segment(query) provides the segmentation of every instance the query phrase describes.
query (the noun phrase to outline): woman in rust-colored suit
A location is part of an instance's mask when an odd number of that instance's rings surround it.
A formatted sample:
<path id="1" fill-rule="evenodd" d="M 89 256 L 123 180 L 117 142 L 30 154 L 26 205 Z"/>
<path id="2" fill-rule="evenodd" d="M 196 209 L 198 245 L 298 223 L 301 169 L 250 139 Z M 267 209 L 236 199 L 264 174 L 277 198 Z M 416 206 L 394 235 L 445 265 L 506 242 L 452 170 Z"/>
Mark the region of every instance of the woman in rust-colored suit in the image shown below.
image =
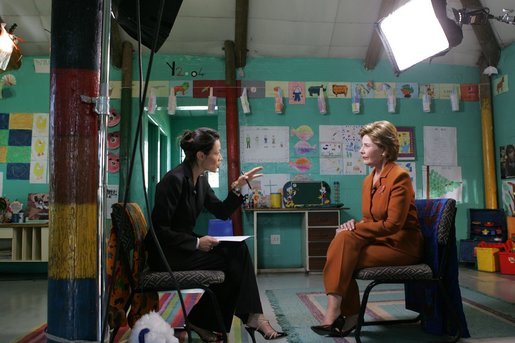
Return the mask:
<path id="1" fill-rule="evenodd" d="M 328 297 L 327 308 L 322 325 L 312 326 L 312 330 L 321 335 L 332 336 L 346 336 L 355 328 L 360 305 L 359 290 L 353 275 L 354 271 L 365 267 L 414 264 L 420 260 L 423 248 L 423 238 L 419 225 L 415 205 L 415 198 L 410 175 L 393 161 L 397 159 L 399 148 L 397 131 L 394 125 L 386 121 L 379 121 L 363 126 L 360 131 L 362 142 L 360 153 L 365 164 L 373 168 L 372 172 L 365 178 L 362 188 L 362 218 L 359 222 L 352 219 L 339 226 L 327 252 L 327 260 L 323 272 L 325 291 Z"/>

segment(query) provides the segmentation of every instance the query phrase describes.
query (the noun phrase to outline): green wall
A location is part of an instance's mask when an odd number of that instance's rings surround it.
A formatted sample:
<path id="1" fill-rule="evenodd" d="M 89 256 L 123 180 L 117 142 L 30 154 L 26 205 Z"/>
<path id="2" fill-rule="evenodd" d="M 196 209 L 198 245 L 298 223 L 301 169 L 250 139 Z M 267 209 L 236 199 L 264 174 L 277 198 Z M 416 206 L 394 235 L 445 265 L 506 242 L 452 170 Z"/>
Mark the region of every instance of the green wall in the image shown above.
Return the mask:
<path id="1" fill-rule="evenodd" d="M 497 172 L 499 208 L 503 207 L 503 197 L 515 197 L 513 193 L 513 188 L 511 195 L 503 194 L 501 190 L 503 181 L 501 177 L 499 165 L 500 165 L 500 146 L 505 146 L 509 144 L 515 144 L 515 86 L 512 84 L 515 79 L 515 43 L 501 51 L 501 58 L 498 67 L 499 75 L 493 75 L 492 89 L 493 99 L 494 122 L 496 165 Z M 495 81 L 504 75 L 507 77 L 508 85 L 508 91 L 504 93 L 496 95 Z M 515 184 L 514 178 L 505 180 Z"/>
<path id="2" fill-rule="evenodd" d="M 252 114 L 244 115 L 240 107 L 239 124 L 247 126 L 287 126 L 291 129 L 305 124 L 311 126 L 315 132 L 315 136 L 309 140 L 311 144 L 318 144 L 318 125 L 360 125 L 376 120 L 387 119 L 399 126 L 415 126 L 417 177 L 417 197 L 422 198 L 423 126 L 445 126 L 457 128 L 458 148 L 458 165 L 462 167 L 463 189 L 463 202 L 458 204 L 457 227 L 458 239 L 468 237 L 468 208 L 484 208 L 484 189 L 482 165 L 481 130 L 479 102 L 460 102 L 460 112 L 452 112 L 449 100 L 434 100 L 431 113 L 423 113 L 420 99 L 398 99 L 396 114 L 387 113 L 385 99 L 362 99 L 362 112 L 358 115 L 351 113 L 351 100 L 328 98 L 328 115 L 319 115 L 315 99 L 308 98 L 305 105 L 289 105 L 285 99 L 286 110 L 284 114 L 274 113 L 274 98 L 249 98 Z M 365 82 L 369 80 L 380 81 L 430 83 L 479 83 L 479 68 L 431 64 L 420 64 L 396 77 L 392 73 L 390 65 L 383 60 L 373 71 L 364 71 L 360 60 L 319 59 L 305 58 L 290 59 L 269 58 L 249 58 L 243 74 L 238 74 L 241 80 L 286 81 L 326 81 Z M 270 234 L 280 234 L 284 243 L 294 247 L 298 234 L 293 228 L 297 226 L 295 216 L 287 216 L 286 222 L 273 217 L 265 218 L 266 223 L 259 227 L 260 267 L 296 267 L 303 262 L 289 248 L 270 246 L 269 239 Z M 201 67 L 204 74 L 201 78 L 208 80 L 222 80 L 224 76 L 224 61 L 220 58 L 210 57 L 206 58 L 186 56 L 156 56 L 153 75 L 155 80 L 178 80 L 195 78 L 171 76 L 168 64 L 174 62 L 185 70 L 197 70 Z M 342 213 L 342 220 L 360 216 L 361 184 L 364 176 L 319 176 L 318 161 L 314 158 L 314 165 L 309 173 L 310 178 L 326 180 L 331 186 L 333 181 L 341 181 L 341 199 L 350 209 Z M 300 174 L 285 163 L 269 163 L 264 165 L 264 173 L 279 173 Z M 218 127 L 221 134 L 225 136 L 225 104 L 223 99 L 218 98 Z M 179 98 L 178 105 L 206 104 L 206 99 Z M 244 234 L 252 234 L 252 216 L 244 213 Z M 226 163 L 221 166 L 222 182 L 226 182 Z M 206 126 L 203 117 L 191 119 L 200 126 Z M 225 196 L 226 185 L 221 185 L 217 195 Z M 280 249 L 280 258 L 275 254 L 264 254 L 275 249 Z M 294 139 L 290 138 L 290 155 L 293 156 Z M 256 164 L 242 164 L 242 170 L 248 170 Z M 166 98 L 160 98 L 157 102 L 166 108 Z M 253 244 L 249 241 L 251 249 Z"/>
<path id="3" fill-rule="evenodd" d="M 307 99 L 304 105 L 286 105 L 285 114 L 274 114 L 274 98 L 250 98 L 251 114 L 244 115 L 240 107 L 239 124 L 247 126 L 288 126 L 293 129 L 305 124 L 314 128 L 315 135 L 309 142 L 318 145 L 318 125 L 360 125 L 376 120 L 387 119 L 397 125 L 415 127 L 417 175 L 417 196 L 422 198 L 423 126 L 448 126 L 457 128 L 458 146 L 458 164 L 461 168 L 464 185 L 462 203 L 458 204 L 457 227 L 458 239 L 467 237 L 468 224 L 467 213 L 469 208 L 484 208 L 484 188 L 482 162 L 480 108 L 479 102 L 460 102 L 460 112 L 451 112 L 449 100 L 434 100 L 432 113 L 423 113 L 420 99 L 398 99 L 397 114 L 387 113 L 385 99 L 362 99 L 362 114 L 351 114 L 351 99 L 328 99 L 328 115 L 320 115 L 317 110 L 316 99 Z M 431 83 L 479 83 L 479 68 L 434 64 L 420 64 L 395 77 L 388 62 L 382 61 L 373 71 L 365 71 L 360 60 L 299 58 L 295 59 L 265 58 L 249 58 L 243 74 L 238 74 L 242 80 L 285 81 L 333 81 L 356 82 L 377 81 Z M 11 88 L 15 93 L 14 97 L 0 100 L 0 112 L 49 112 L 49 74 L 34 74 L 31 57 L 25 57 L 22 69 L 10 72 L 17 78 L 17 85 Z M 171 55 L 163 56 L 156 54 L 151 79 L 165 81 L 187 79 L 223 80 L 226 75 L 223 57 L 204 57 Z M 295 267 L 301 262 L 294 244 L 286 244 L 298 241 L 298 234 L 293 232 L 297 224 L 287 225 L 297 220 L 293 218 L 285 221 L 281 220 L 279 228 L 267 225 L 260 236 L 260 255 L 279 247 L 269 245 L 269 234 L 282 234 L 280 250 L 260 259 L 260 267 L 280 266 Z M 184 127 L 216 126 L 225 138 L 225 101 L 219 97 L 216 124 L 211 117 L 201 116 L 184 119 L 179 115 L 171 117 L 162 110 L 151 116 L 167 136 L 170 155 L 168 168 L 177 164 L 177 148 L 174 139 Z M 364 176 L 319 176 L 316 163 L 309 174 L 314 179 L 323 179 L 331 185 L 333 181 L 341 181 L 341 199 L 350 209 L 342 213 L 342 221 L 352 217 L 360 217 L 361 185 Z M 496 146 L 513 141 L 513 131 L 508 118 L 512 112 L 515 100 L 507 94 L 495 97 L 494 102 Z M 11 199 L 25 199 L 29 191 L 35 191 L 35 186 L 22 181 L 13 182 L 4 180 L 4 194 Z M 138 160 L 131 185 L 131 201 L 135 201 L 144 206 L 142 191 L 143 182 Z M 202 70 L 203 75 L 193 78 L 189 76 L 172 76 L 167 63 L 175 62 L 186 70 Z M 507 71 L 513 75 L 515 64 L 511 63 L 515 49 L 511 47 L 503 51 L 501 72 Z M 264 173 L 298 173 L 285 163 L 264 165 Z M 220 188 L 216 193 L 221 197 L 225 196 L 227 187 L 226 173 L 227 165 L 225 159 L 221 168 Z M 206 104 L 206 99 L 178 98 L 178 105 Z M 252 216 L 244 214 L 244 234 L 252 234 Z M 138 104 L 134 98 L 132 118 L 132 140 L 135 134 Z M 121 80 L 120 72 L 112 67 L 111 80 Z M 166 98 L 158 98 L 158 106 L 166 108 Z M 46 191 L 49 186 L 37 185 L 37 191 Z M 247 170 L 255 165 L 243 164 L 241 170 Z M 119 108 L 119 100 L 112 100 L 111 105 Z M 144 115 L 143 125 L 146 129 L 148 118 Z M 133 75 L 138 75 L 135 62 Z M 295 141 L 291 138 L 290 142 L 291 150 Z M 270 218 L 270 225 L 278 221 Z M 226 152 L 225 139 L 222 147 Z M 147 58 L 142 65 L 146 68 Z M 110 176 L 110 182 L 117 182 Z"/>

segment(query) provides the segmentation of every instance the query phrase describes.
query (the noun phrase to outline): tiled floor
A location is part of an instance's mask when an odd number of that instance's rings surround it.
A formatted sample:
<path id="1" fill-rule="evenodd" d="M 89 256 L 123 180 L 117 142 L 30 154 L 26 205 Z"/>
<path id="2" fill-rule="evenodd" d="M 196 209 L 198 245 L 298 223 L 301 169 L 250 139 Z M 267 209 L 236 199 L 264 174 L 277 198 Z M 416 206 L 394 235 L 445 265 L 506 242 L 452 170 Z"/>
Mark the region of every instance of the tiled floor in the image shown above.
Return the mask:
<path id="1" fill-rule="evenodd" d="M 16 338 L 20 337 L 46 322 L 47 312 L 47 280 L 41 277 L 25 280 L 15 279 L 0 281 L 0 343 L 12 342 Z M 496 273 L 480 272 L 467 267 L 460 267 L 460 284 L 465 287 L 473 289 L 515 304 L 515 276 Z M 314 273 L 308 275 L 301 273 L 270 273 L 257 275 L 261 292 L 267 289 L 292 288 L 323 288 L 322 274 Z M 266 300 L 266 296 L 262 295 L 265 314 L 270 318 L 273 325 L 277 327 L 271 307 Z M 513 338 L 497 340 L 476 340 L 472 339 L 462 340 L 462 342 L 496 342 L 501 343 L 513 342 Z M 275 342 L 279 343 L 287 341 L 283 339 Z M 258 340 L 264 341 L 260 336 Z"/>

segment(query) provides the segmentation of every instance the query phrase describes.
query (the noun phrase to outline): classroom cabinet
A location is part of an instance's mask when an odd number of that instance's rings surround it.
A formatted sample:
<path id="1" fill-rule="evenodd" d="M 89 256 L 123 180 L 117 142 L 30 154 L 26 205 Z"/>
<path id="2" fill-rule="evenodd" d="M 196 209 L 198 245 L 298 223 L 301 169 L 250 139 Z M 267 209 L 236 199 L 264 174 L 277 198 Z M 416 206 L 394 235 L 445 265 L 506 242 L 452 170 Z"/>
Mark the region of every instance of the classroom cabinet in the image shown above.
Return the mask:
<path id="1" fill-rule="evenodd" d="M 48 261 L 48 223 L 9 223 L 7 224 L 0 224 L 0 263 L 11 262 L 44 262 Z"/>

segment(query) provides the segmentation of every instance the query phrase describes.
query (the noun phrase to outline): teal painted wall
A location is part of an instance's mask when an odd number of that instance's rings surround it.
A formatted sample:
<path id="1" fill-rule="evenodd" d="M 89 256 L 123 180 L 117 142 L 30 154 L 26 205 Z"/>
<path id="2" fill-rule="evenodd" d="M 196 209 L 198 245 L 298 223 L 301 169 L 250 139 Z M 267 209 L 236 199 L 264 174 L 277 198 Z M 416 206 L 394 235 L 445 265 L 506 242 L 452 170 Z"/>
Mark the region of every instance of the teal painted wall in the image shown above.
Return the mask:
<path id="1" fill-rule="evenodd" d="M 469 208 L 484 208 L 484 192 L 482 171 L 480 107 L 478 102 L 460 102 L 461 112 L 451 112 L 449 100 L 434 100 L 432 113 L 423 113 L 420 99 L 398 99 L 398 111 L 394 114 L 387 113 L 385 99 L 362 99 L 362 114 L 352 114 L 350 99 L 328 99 L 328 115 L 319 115 L 315 99 L 307 99 L 305 105 L 286 105 L 285 113 L 280 115 L 273 113 L 274 98 L 255 99 L 250 98 L 252 114 L 246 115 L 240 110 L 239 125 L 254 126 L 288 126 L 293 129 L 305 124 L 315 129 L 315 136 L 309 141 L 313 144 L 318 144 L 318 125 L 358 125 L 385 118 L 398 126 L 415 126 L 417 175 L 417 196 L 422 198 L 423 126 L 448 126 L 457 128 L 458 144 L 458 165 L 462 167 L 462 175 L 464 184 L 463 203 L 458 205 L 457 228 L 458 239 L 467 237 L 468 226 L 467 213 Z M 243 76 L 239 76 L 242 80 L 324 81 L 364 82 L 368 80 L 398 82 L 441 83 L 479 83 L 479 68 L 431 64 L 420 64 L 395 78 L 388 62 L 382 62 L 372 71 L 365 71 L 359 60 L 312 59 L 249 58 Z M 301 263 L 297 250 L 298 233 L 294 230 L 299 227 L 294 218 L 284 220 L 271 217 L 263 227 L 258 239 L 260 247 L 259 254 L 261 268 L 276 266 L 294 267 Z M 0 112 L 49 112 L 49 74 L 34 74 L 31 57 L 25 57 L 22 69 L 10 72 L 17 78 L 17 85 L 12 87 L 15 97 L 0 100 Z M 222 80 L 226 76 L 223 57 L 165 56 L 156 55 L 150 80 L 168 80 L 193 79 Z M 317 160 L 309 175 L 314 179 L 323 179 L 331 185 L 333 181 L 341 181 L 341 199 L 350 209 L 342 214 L 342 221 L 355 217 L 360 218 L 361 184 L 364 176 L 319 176 Z M 494 99 L 496 146 L 513 140 L 513 132 L 508 124 L 514 99 L 508 95 L 501 95 Z M 175 165 L 174 154 L 179 153 L 173 139 L 183 124 L 180 119 L 167 115 L 164 109 L 151 116 L 167 136 L 170 155 L 168 167 Z M 206 117 L 192 117 L 191 122 L 183 125 L 194 127 L 217 125 L 221 135 L 225 138 L 225 100 L 219 98 L 217 102 L 219 107 L 216 124 L 206 121 Z M 24 182 L 4 181 L 4 194 L 11 199 L 24 199 L 29 191 L 33 191 L 35 186 Z M 144 205 L 140 161 L 137 161 L 131 186 L 131 200 Z M 168 64 L 174 61 L 186 71 L 202 70 L 203 75 L 193 78 L 189 76 L 172 76 Z M 264 173 L 298 173 L 285 164 L 264 164 Z M 512 74 L 515 67 L 509 60 L 515 52 L 515 48 L 511 47 L 503 52 L 503 68 Z M 221 168 L 220 188 L 216 193 L 221 197 L 225 196 L 227 187 L 225 159 Z M 178 105 L 206 104 L 206 99 L 178 98 Z M 244 233 L 252 234 L 252 216 L 244 214 Z M 268 239 L 270 234 L 281 234 L 281 246 L 271 246 Z M 138 102 L 133 100 L 133 140 L 137 121 Z M 120 81 L 120 72 L 112 67 L 111 79 Z M 158 98 L 158 106 L 166 108 L 166 98 Z M 241 169 L 247 170 L 255 165 L 245 163 Z M 112 106 L 119 108 L 119 100 L 111 100 Z M 146 128 L 148 118 L 144 116 L 142 125 Z M 226 152 L 226 143 L 224 138 L 222 146 Z M 144 59 L 144 71 L 149 59 Z M 138 75 L 135 63 L 133 75 Z M 46 191 L 44 185 L 36 191 Z M 253 241 L 249 240 L 249 246 L 253 250 Z M 290 139 L 291 148 L 296 140 Z M 148 138 L 144 133 L 143 142 Z"/>
<path id="2" fill-rule="evenodd" d="M 458 238 L 466 238 L 468 230 L 467 208 L 480 208 L 484 207 L 483 184 L 481 150 L 480 106 L 478 102 L 460 102 L 461 112 L 451 112 L 449 100 L 434 100 L 432 113 L 423 113 L 420 99 L 398 99 L 398 110 L 396 114 L 387 113 L 385 99 L 362 99 L 362 112 L 358 115 L 351 113 L 351 99 L 328 99 L 329 115 L 319 115 L 316 99 L 306 99 L 306 106 L 286 104 L 285 114 L 279 115 L 274 113 L 274 98 L 250 99 L 252 114 L 240 114 L 240 125 L 251 126 L 269 125 L 288 126 L 292 129 L 304 124 L 311 125 L 316 135 L 310 140 L 310 144 L 318 144 L 318 125 L 360 125 L 373 121 L 386 119 L 399 126 L 415 126 L 417 175 L 417 197 L 422 198 L 423 126 L 448 126 L 457 128 L 458 144 L 458 165 L 462 167 L 462 174 L 464 185 L 462 203 L 458 205 L 457 228 Z M 322 81 L 340 81 L 365 82 L 369 80 L 397 82 L 442 83 L 477 83 L 479 75 L 478 68 L 425 64 L 419 65 L 402 74 L 397 78 L 392 74 L 390 65 L 385 62 L 381 63 L 372 71 L 365 71 L 361 65 L 361 61 L 329 59 L 279 59 L 258 58 L 249 60 L 245 70 L 245 80 Z M 316 157 L 309 176 L 316 180 L 324 180 L 331 186 L 334 180 L 341 183 L 341 200 L 350 210 L 342 212 L 342 221 L 352 218 L 361 218 L 361 184 L 364 176 L 336 176 L 318 175 L 319 166 Z M 270 234 L 280 234 L 285 245 L 281 246 L 287 251 L 281 256 L 287 260 L 291 256 L 288 242 L 295 241 L 296 237 L 288 224 L 278 228 L 274 225 L 264 225 L 261 229 L 263 236 L 258 237 L 258 243 L 264 250 L 271 249 L 269 238 Z M 265 164 L 264 173 L 282 173 L 299 174 L 286 164 Z M 265 256 L 263 261 L 258 258 L 260 267 L 266 268 L 274 264 L 276 259 Z M 250 234 L 252 219 L 251 215 L 244 215 L 246 233 Z M 290 139 L 290 156 L 294 156 L 292 147 L 296 139 Z M 242 165 L 242 169 L 249 169 L 255 165 Z M 257 256 L 261 255 L 261 247 Z"/>
<path id="3" fill-rule="evenodd" d="M 502 192 L 502 184 L 504 180 L 502 180 L 499 166 L 500 164 L 500 146 L 505 146 L 509 144 L 515 144 L 515 87 L 513 83 L 515 79 L 515 44 L 513 44 L 502 50 L 500 61 L 498 65 L 499 75 L 492 75 L 492 87 L 494 115 L 495 148 L 496 158 L 496 172 L 498 183 L 498 188 L 499 207 L 503 208 L 503 196 L 505 199 L 511 195 Z M 505 74 L 507 76 L 508 84 L 508 91 L 502 94 L 496 95 L 496 81 Z M 515 178 L 506 179 L 506 183 L 509 182 L 515 185 Z M 512 192 L 511 196 L 515 196 Z"/>
<path id="4" fill-rule="evenodd" d="M 239 124 L 247 126 L 287 126 L 291 129 L 303 125 L 309 125 L 315 130 L 315 136 L 310 140 L 310 144 L 318 144 L 318 125 L 360 125 L 376 120 L 387 119 L 399 126 L 415 126 L 417 175 L 417 197 L 422 198 L 423 126 L 445 126 L 457 128 L 458 148 L 458 165 L 462 167 L 463 188 L 463 202 L 458 205 L 457 228 L 458 239 L 467 237 L 468 229 L 467 208 L 484 208 L 484 197 L 481 155 L 481 130 L 479 102 L 460 102 L 460 112 L 452 112 L 449 100 L 434 100 L 432 113 L 423 113 L 420 99 L 398 99 L 397 114 L 387 114 L 385 99 L 362 99 L 362 114 L 351 114 L 351 99 L 328 99 L 329 114 L 323 116 L 318 113 L 316 99 L 307 99 L 305 105 L 289 105 L 285 99 L 286 109 L 284 115 L 274 113 L 274 98 L 249 98 L 252 114 L 244 115 L 240 107 Z M 311 59 L 249 58 L 243 74 L 238 77 L 243 80 L 284 81 L 330 81 L 365 82 L 369 80 L 397 82 L 442 83 L 479 83 L 479 68 L 431 64 L 420 64 L 396 77 L 392 73 L 390 65 L 383 61 L 372 71 L 364 71 L 359 60 Z M 290 247 L 295 247 L 298 234 L 294 229 L 299 227 L 293 218 L 283 219 L 271 217 L 268 223 L 277 225 L 260 224 L 257 240 L 260 247 L 258 252 L 260 269 L 273 266 L 294 267 L 303 263 Z M 184 56 L 156 56 L 153 75 L 155 80 L 168 80 L 195 79 L 220 80 L 224 78 L 224 61 L 220 58 L 211 57 L 207 58 Z M 323 179 L 331 185 L 333 181 L 341 181 L 341 200 L 351 209 L 342 213 L 342 221 L 354 217 L 361 218 L 361 184 L 364 176 L 319 176 L 318 159 L 313 158 L 314 165 L 308 175 L 314 179 Z M 168 64 L 173 62 L 187 70 L 198 70 L 202 67 L 203 77 L 172 76 Z M 286 163 L 269 163 L 264 166 L 264 173 L 280 173 L 299 174 Z M 218 98 L 218 128 L 223 138 L 225 134 L 224 99 Z M 206 99 L 179 98 L 178 105 L 206 104 Z M 244 213 L 244 234 L 252 234 L 252 215 Z M 269 240 L 270 234 L 280 234 L 284 245 L 272 246 Z M 221 182 L 226 182 L 226 163 L 221 166 Z M 227 186 L 221 184 L 218 195 L 224 197 Z M 248 170 L 256 164 L 242 164 L 242 170 Z M 292 157 L 294 140 L 290 138 L 290 154 Z M 158 99 L 162 106 L 166 107 L 166 98 Z M 198 120 L 198 126 L 205 126 L 201 116 Z M 275 249 L 280 250 L 280 256 L 270 253 Z M 253 250 L 253 240 L 248 243 Z M 225 141 L 223 147 L 226 152 Z"/>

